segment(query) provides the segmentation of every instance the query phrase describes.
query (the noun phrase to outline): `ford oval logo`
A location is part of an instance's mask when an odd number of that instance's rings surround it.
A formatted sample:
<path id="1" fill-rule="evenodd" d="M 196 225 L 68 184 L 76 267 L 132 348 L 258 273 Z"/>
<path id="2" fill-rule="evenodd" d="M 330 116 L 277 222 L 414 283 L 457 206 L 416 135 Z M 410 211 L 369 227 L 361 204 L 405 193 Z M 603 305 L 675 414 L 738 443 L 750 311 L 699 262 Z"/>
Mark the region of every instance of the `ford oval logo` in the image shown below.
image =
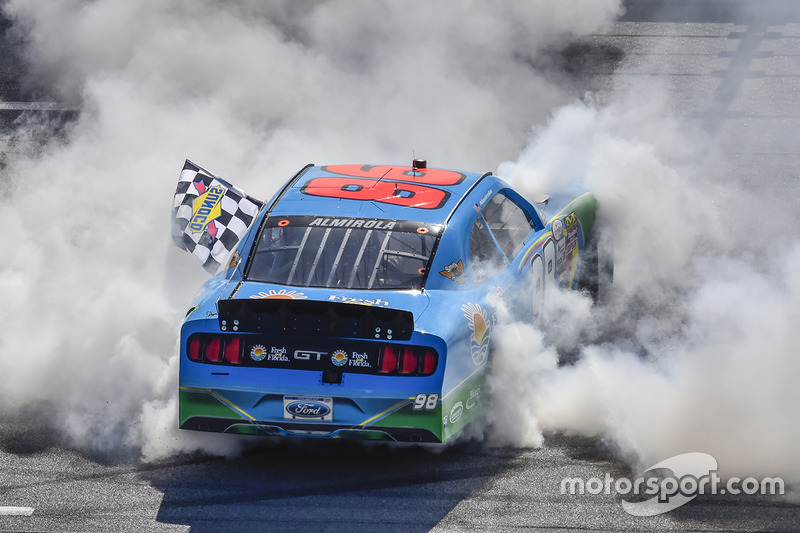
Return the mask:
<path id="1" fill-rule="evenodd" d="M 312 418 L 320 418 L 329 414 L 331 410 L 328 406 L 322 403 L 310 401 L 295 401 L 290 403 L 286 407 L 286 411 L 297 417 Z"/>

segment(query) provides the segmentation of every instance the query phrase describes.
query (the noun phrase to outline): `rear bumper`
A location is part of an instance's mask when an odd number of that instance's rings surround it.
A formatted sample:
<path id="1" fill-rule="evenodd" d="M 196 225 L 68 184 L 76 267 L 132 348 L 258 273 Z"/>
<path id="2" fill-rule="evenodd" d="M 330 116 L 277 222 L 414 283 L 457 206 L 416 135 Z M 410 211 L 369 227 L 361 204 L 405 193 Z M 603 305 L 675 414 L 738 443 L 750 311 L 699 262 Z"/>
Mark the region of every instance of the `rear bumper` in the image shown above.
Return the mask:
<path id="1" fill-rule="evenodd" d="M 441 443 L 446 439 L 441 398 L 432 410 L 414 409 L 414 397 L 404 398 L 366 398 L 356 399 L 341 397 L 332 397 L 333 420 L 328 421 L 293 419 L 286 418 L 282 395 L 227 390 L 181 387 L 179 398 L 179 423 L 181 429 L 215 432 L 254 435 L 307 437 L 314 438 L 346 438 L 370 440 Z"/>
<path id="2" fill-rule="evenodd" d="M 181 429 L 224 433 L 254 435 L 289 437 L 316 438 L 342 438 L 362 440 L 410 442 L 441 443 L 440 437 L 428 430 L 417 428 L 391 428 L 385 427 L 377 428 L 348 426 L 333 424 L 308 424 L 284 422 L 262 421 L 249 421 L 203 417 L 192 417 L 183 422 Z"/>

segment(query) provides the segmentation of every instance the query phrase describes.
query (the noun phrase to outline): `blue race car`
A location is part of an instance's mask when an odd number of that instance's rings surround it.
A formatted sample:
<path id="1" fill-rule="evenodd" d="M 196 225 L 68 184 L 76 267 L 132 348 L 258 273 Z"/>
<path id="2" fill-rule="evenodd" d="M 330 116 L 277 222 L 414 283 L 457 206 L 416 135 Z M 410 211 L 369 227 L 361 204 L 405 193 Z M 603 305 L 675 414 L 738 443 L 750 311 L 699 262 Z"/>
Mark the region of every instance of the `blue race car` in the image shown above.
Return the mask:
<path id="1" fill-rule="evenodd" d="M 592 193 L 548 197 L 533 205 L 495 175 L 429 168 L 422 159 L 409 166 L 328 165 L 304 167 L 264 204 L 189 160 L 184 167 L 173 202 L 173 237 L 178 245 L 195 255 L 213 275 L 202 288 L 182 325 L 180 346 L 179 423 L 182 429 L 247 434 L 446 443 L 482 413 L 485 379 L 496 328 L 496 307 L 505 295 L 524 295 L 514 299 L 516 318 L 537 322 L 544 293 L 555 288 L 596 287 L 597 275 L 590 235 L 598 204 Z"/>

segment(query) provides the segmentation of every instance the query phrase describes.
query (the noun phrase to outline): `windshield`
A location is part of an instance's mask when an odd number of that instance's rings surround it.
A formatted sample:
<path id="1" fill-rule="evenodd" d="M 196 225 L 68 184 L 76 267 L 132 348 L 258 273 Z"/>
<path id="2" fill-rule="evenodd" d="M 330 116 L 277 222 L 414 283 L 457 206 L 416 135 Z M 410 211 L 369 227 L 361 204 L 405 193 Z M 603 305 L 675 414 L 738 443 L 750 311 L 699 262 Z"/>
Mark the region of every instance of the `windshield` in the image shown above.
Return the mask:
<path id="1" fill-rule="evenodd" d="M 440 230 L 441 225 L 404 221 L 356 218 L 327 218 L 308 216 L 272 217 L 265 220 L 247 274 L 249 280 L 296 286 L 362 289 L 420 289 Z"/>

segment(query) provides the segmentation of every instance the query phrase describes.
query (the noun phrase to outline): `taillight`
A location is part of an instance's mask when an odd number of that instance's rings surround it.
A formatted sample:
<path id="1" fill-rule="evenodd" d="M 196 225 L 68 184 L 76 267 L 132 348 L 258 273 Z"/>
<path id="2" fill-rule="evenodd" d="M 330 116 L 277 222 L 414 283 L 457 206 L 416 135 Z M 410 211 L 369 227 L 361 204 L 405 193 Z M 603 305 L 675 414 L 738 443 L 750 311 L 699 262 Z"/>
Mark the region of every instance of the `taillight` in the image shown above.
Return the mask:
<path id="1" fill-rule="evenodd" d="M 378 374 L 388 374 L 408 376 L 425 376 L 433 374 L 436 370 L 437 364 L 437 353 L 432 348 L 412 346 L 385 345 L 382 349 L 378 367 Z"/>
<path id="2" fill-rule="evenodd" d="M 199 337 L 194 337 L 188 342 L 187 354 L 190 359 L 198 362 L 201 358 L 200 349 L 201 343 Z"/>
<path id="3" fill-rule="evenodd" d="M 197 334 L 191 337 L 187 343 L 186 353 L 188 358 L 193 361 L 219 363 L 242 364 L 242 347 L 243 341 L 240 336 Z"/>
<path id="4" fill-rule="evenodd" d="M 417 370 L 418 366 L 418 361 L 416 356 L 411 348 L 405 348 L 402 350 L 402 354 L 399 372 L 402 374 L 409 374 L 413 373 Z"/>
<path id="5" fill-rule="evenodd" d="M 385 346 L 383 350 L 379 368 L 379 372 L 384 374 L 392 372 L 396 370 L 397 368 L 398 359 L 397 354 L 394 348 L 390 346 Z"/>
<path id="6" fill-rule="evenodd" d="M 289 361 L 285 356 L 286 348 L 284 348 L 283 359 L 276 357 L 274 364 L 263 364 L 264 367 L 287 367 L 299 370 L 331 370 L 335 364 L 338 372 L 353 372 L 394 376 L 407 376 L 411 377 L 430 376 L 436 372 L 439 361 L 439 354 L 431 347 L 396 344 L 385 344 L 359 350 L 353 349 L 350 361 L 355 364 L 342 368 L 335 360 L 320 357 L 323 352 L 317 352 L 316 366 L 312 360 L 293 365 L 283 365 Z M 227 365 L 262 366 L 254 363 L 265 360 L 266 354 L 263 346 L 251 343 L 248 336 L 228 333 L 215 334 L 211 333 L 195 333 L 188 338 L 185 349 L 186 355 L 193 362 Z M 244 355 L 249 352 L 253 354 L 253 361 Z M 375 354 L 372 350 L 378 351 L 376 365 Z M 339 350 L 346 354 L 346 350 Z"/>
<path id="7" fill-rule="evenodd" d="M 426 375 L 431 374 L 435 371 L 436 363 L 436 358 L 435 354 L 432 350 L 428 349 L 423 353 L 422 362 L 421 373 Z"/>
<path id="8" fill-rule="evenodd" d="M 238 365 L 242 363 L 242 338 L 238 336 L 198 334 L 191 336 L 186 344 L 186 356 L 193 361 L 212 363 L 229 363 L 234 365 Z"/>
<path id="9" fill-rule="evenodd" d="M 208 361 L 215 362 L 220 362 L 221 352 L 220 354 L 221 341 L 220 337 L 214 337 L 207 343 L 205 351 L 205 357 Z"/>
<path id="10" fill-rule="evenodd" d="M 234 337 L 228 341 L 225 350 L 225 358 L 229 363 L 234 364 L 240 364 L 241 360 L 240 339 L 239 337 Z"/>

